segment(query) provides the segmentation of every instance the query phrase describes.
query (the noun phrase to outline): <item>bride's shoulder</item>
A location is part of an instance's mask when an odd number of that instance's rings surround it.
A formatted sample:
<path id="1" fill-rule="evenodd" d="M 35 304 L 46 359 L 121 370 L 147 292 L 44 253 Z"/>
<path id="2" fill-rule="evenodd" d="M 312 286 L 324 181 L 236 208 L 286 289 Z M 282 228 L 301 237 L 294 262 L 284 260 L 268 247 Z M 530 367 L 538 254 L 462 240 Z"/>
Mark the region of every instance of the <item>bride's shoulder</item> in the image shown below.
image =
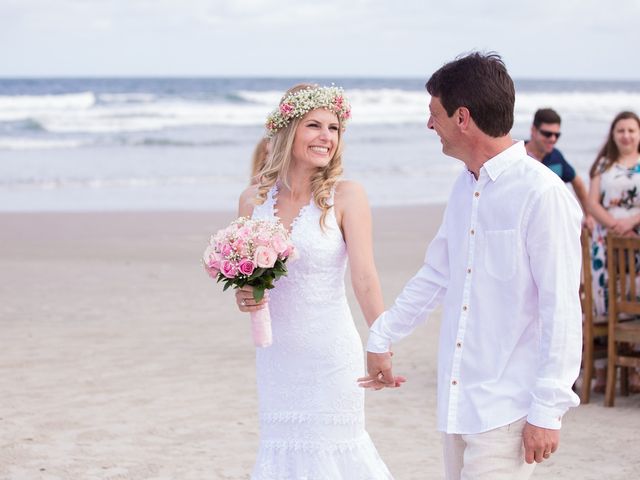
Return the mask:
<path id="1" fill-rule="evenodd" d="M 335 200 L 336 204 L 348 204 L 353 201 L 366 201 L 366 192 L 364 188 L 360 183 L 350 180 L 341 180 L 336 183 L 335 190 Z"/>
<path id="2" fill-rule="evenodd" d="M 245 190 L 243 190 L 240 196 L 240 199 L 251 199 L 256 197 L 258 193 L 258 186 L 254 184 L 248 186 Z"/>
<path id="3" fill-rule="evenodd" d="M 258 189 L 257 185 L 249 185 L 241 194 L 239 198 L 239 203 L 238 208 L 239 216 L 250 216 L 253 212 L 255 205 L 255 200 L 258 193 Z"/>
<path id="4" fill-rule="evenodd" d="M 367 197 L 366 192 L 362 185 L 357 182 L 349 180 L 342 180 L 337 183 L 335 188 L 334 203 L 336 218 L 341 226 L 345 217 L 355 217 L 363 215 L 370 211 L 369 203 Z"/>

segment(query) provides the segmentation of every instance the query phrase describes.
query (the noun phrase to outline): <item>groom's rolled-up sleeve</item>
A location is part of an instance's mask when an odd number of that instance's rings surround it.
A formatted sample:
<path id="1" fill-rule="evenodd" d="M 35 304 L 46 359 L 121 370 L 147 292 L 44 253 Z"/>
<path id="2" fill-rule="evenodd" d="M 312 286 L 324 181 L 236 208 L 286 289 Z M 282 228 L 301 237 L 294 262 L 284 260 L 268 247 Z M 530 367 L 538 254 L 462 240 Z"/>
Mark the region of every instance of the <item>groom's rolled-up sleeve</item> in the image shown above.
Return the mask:
<path id="1" fill-rule="evenodd" d="M 374 353 L 388 353 L 391 343 L 396 342 L 409 335 L 417 326 L 425 321 L 428 315 L 440 302 L 446 290 L 449 276 L 448 248 L 446 234 L 446 212 L 445 219 L 436 236 L 427 249 L 423 265 L 417 273 L 405 286 L 392 307 L 377 318 L 370 329 L 367 350 Z"/>

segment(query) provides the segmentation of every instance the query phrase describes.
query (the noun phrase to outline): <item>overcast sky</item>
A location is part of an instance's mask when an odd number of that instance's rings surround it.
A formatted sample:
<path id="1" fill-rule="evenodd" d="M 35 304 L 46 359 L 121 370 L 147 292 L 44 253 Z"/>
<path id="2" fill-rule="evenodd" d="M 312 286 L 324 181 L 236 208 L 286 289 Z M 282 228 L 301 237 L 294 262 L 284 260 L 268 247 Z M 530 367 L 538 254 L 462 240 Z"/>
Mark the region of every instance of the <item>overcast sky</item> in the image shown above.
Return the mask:
<path id="1" fill-rule="evenodd" d="M 503 57 L 513 77 L 519 78 L 640 79 L 639 53 L 640 39 L 640 0 L 540 0 L 536 1 L 500 0 L 182 0 L 0 0 L 0 76 L 299 76 L 338 77 L 347 76 L 424 77 L 460 53 L 476 49 L 498 51 Z"/>

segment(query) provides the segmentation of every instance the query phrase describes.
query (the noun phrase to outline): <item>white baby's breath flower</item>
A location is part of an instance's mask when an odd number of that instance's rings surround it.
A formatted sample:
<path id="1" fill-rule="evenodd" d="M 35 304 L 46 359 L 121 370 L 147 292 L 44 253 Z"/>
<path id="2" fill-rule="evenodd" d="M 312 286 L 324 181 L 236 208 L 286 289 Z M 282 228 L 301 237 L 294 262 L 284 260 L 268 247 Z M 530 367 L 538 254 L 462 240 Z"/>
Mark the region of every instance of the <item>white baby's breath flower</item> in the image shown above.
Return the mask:
<path id="1" fill-rule="evenodd" d="M 282 100 L 277 109 L 272 112 L 267 118 L 266 124 L 267 136 L 271 137 L 280 129 L 286 127 L 293 118 L 298 118 L 303 116 L 310 111 L 319 108 L 325 108 L 335 113 L 339 118 L 343 127 L 351 116 L 351 107 L 344 94 L 343 88 L 332 86 L 330 87 L 309 87 L 295 92 L 288 95 Z"/>

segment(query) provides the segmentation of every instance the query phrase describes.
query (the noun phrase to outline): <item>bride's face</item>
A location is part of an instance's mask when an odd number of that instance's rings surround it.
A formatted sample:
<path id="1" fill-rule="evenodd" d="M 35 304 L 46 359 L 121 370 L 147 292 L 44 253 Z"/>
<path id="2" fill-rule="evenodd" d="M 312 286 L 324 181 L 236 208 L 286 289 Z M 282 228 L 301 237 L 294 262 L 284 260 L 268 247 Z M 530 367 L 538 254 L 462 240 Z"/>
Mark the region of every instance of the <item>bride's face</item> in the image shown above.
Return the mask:
<path id="1" fill-rule="evenodd" d="M 340 125 L 336 114 L 326 109 L 317 109 L 309 112 L 303 117 L 296 128 L 294 140 L 292 148 L 292 159 L 294 164 L 298 166 L 304 166 L 317 168 L 325 167 L 334 156 L 339 140 L 339 133 Z"/>

